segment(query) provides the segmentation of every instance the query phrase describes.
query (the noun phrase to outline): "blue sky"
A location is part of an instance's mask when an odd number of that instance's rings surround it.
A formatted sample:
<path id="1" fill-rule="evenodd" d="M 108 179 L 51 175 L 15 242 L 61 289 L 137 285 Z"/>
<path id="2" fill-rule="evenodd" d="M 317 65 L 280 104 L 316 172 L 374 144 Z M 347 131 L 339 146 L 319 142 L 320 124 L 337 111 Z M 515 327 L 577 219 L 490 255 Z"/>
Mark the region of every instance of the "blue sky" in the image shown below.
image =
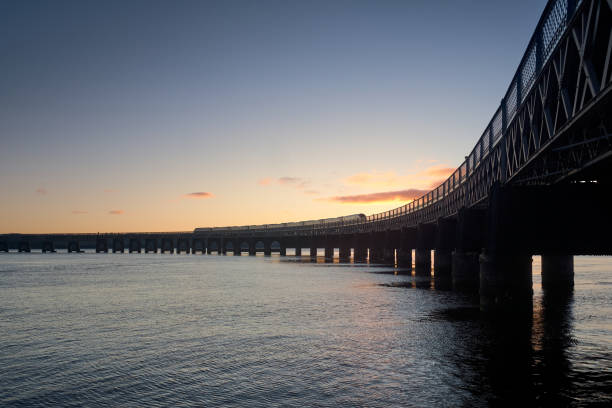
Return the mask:
<path id="1" fill-rule="evenodd" d="M 546 1 L 129 1 L 0 1 L 0 132 L 1 232 L 129 231 L 140 230 L 188 230 L 200 226 L 233 225 L 291 221 L 379 211 L 402 205 L 408 197 L 393 197 L 373 202 L 340 201 L 334 198 L 430 188 L 446 170 L 457 166 L 475 143 L 504 95 Z"/>

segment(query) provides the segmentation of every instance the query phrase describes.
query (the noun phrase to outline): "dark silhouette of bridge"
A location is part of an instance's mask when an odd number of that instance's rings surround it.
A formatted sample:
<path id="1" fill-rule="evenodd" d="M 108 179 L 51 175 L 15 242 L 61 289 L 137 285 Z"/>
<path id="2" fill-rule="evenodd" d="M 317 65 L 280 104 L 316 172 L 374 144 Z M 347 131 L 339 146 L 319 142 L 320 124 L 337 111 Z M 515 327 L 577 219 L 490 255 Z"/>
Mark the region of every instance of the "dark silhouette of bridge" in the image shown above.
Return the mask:
<path id="1" fill-rule="evenodd" d="M 313 257 L 321 247 L 327 259 L 332 259 L 337 248 L 340 260 L 388 262 L 411 268 L 414 262 L 416 275 L 431 276 L 433 251 L 434 279 L 451 281 L 455 288 L 479 291 L 482 309 L 493 309 L 524 304 L 532 295 L 531 256 L 542 255 L 542 285 L 568 289 L 573 286 L 573 254 L 612 254 L 612 201 L 610 197 L 612 176 L 612 0 L 549 0 L 512 81 L 487 127 L 466 159 L 444 183 L 418 199 L 404 206 L 359 220 L 318 222 L 272 228 L 268 225 L 211 229 L 180 233 L 93 235 L 5 236 L 0 243 L 0 251 L 12 248 L 28 252 L 33 242 L 44 251 L 55 251 L 54 241 L 72 252 L 79 252 L 82 242 L 95 246 L 97 252 L 195 252 L 225 254 L 228 250 L 239 256 L 243 251 L 253 255 L 260 250 L 269 256 L 275 248 L 284 256 L 291 247 L 299 257 L 305 247 Z"/>

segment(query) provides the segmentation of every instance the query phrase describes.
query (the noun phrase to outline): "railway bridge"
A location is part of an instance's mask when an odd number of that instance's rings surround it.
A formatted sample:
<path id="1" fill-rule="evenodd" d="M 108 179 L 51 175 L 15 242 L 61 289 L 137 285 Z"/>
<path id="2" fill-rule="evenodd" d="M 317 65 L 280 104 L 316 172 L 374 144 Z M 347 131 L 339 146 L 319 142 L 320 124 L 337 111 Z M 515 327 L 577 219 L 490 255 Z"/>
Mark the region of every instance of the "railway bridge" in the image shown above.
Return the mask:
<path id="1" fill-rule="evenodd" d="M 175 251 L 225 254 L 229 249 L 238 255 L 245 251 L 252 255 L 260 250 L 269 255 L 275 248 L 283 255 L 292 247 L 301 256 L 305 247 L 312 257 L 322 248 L 327 259 L 332 258 L 337 248 L 340 260 L 391 262 L 410 268 L 414 264 L 416 275 L 432 276 L 432 259 L 434 279 L 451 281 L 454 287 L 478 291 L 482 309 L 493 309 L 524 304 L 532 295 L 531 259 L 534 254 L 542 255 L 542 285 L 565 290 L 573 285 L 573 256 L 584 254 L 611 255 L 612 248 L 612 0 L 549 0 L 507 90 L 494 114 L 465 160 L 444 183 L 413 202 L 379 214 L 285 224 L 214 228 L 196 228 L 194 232 L 87 236 L 98 252 L 140 252 Z M 11 245 L 7 237 L 0 237 L 0 251 L 16 246 L 25 251 L 30 249 L 30 240 L 36 240 L 43 250 L 54 251 L 53 237 L 22 237 Z M 80 251 L 79 238 L 63 238 L 68 251 Z"/>
<path id="2" fill-rule="evenodd" d="M 296 226 L 270 225 L 196 230 L 193 236 L 224 252 L 228 243 L 240 253 L 244 245 L 254 254 L 256 241 L 262 241 L 265 253 L 271 253 L 271 242 L 279 242 L 281 255 L 292 246 L 299 255 L 305 247 L 315 256 L 318 248 L 324 248 L 326 258 L 332 257 L 337 247 L 341 259 L 364 260 L 396 262 L 409 267 L 414 263 L 417 274 L 430 275 L 433 255 L 434 278 L 451 279 L 455 287 L 478 289 L 483 309 L 501 307 L 532 295 L 531 258 L 533 254 L 542 254 L 542 281 L 545 286 L 569 287 L 573 285 L 573 254 L 612 254 L 612 103 L 612 0 L 549 0 L 512 80 L 499 106 L 472 150 L 453 174 L 440 186 L 407 205 L 360 219 L 323 220 L 317 223 Z"/>

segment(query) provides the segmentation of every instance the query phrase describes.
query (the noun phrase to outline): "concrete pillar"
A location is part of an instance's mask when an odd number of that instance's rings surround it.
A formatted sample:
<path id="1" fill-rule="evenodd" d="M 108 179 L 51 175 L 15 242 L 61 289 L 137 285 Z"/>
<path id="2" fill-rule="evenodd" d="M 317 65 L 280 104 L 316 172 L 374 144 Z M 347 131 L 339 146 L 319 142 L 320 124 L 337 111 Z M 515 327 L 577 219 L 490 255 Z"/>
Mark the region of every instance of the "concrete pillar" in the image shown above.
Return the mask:
<path id="1" fill-rule="evenodd" d="M 477 292 L 479 287 L 480 277 L 480 267 L 479 252 L 465 252 L 457 250 L 457 251 L 452 252 L 452 271 L 451 273 L 453 289 L 458 290 L 472 292 Z"/>
<path id="2" fill-rule="evenodd" d="M 405 268 L 412 269 L 412 250 L 410 249 L 404 248 L 400 248 L 397 253 L 397 257 L 398 265 Z"/>
<path id="3" fill-rule="evenodd" d="M 131 238 L 129 241 L 129 253 L 136 252 L 140 253 L 141 251 L 141 249 L 140 240 L 136 238 Z"/>
<path id="4" fill-rule="evenodd" d="M 354 248 L 354 261 L 357 262 L 365 262 L 367 259 L 367 248 L 363 246 L 359 246 Z"/>
<path id="5" fill-rule="evenodd" d="M 436 249 L 434 252 L 434 276 L 436 280 L 445 280 L 452 281 L 452 251 L 449 249 Z"/>
<path id="6" fill-rule="evenodd" d="M 172 238 L 162 238 L 161 245 L 161 253 L 163 253 L 167 252 L 171 254 L 174 253 L 174 242 Z"/>
<path id="7" fill-rule="evenodd" d="M 123 238 L 113 238 L 113 253 L 123 253 L 124 251 L 124 243 Z"/>
<path id="8" fill-rule="evenodd" d="M 317 256 L 317 247 L 311 247 L 310 250 L 310 257 L 312 258 L 316 258 Z"/>
<path id="9" fill-rule="evenodd" d="M 330 260 L 333 259 L 334 253 L 334 248 L 332 247 L 326 246 L 324 250 L 324 254 L 325 258 L 326 259 Z"/>
<path id="10" fill-rule="evenodd" d="M 252 241 L 250 242 L 249 243 L 249 256 L 255 256 L 256 254 L 256 242 Z"/>
<path id="11" fill-rule="evenodd" d="M 416 275 L 421 276 L 431 276 L 431 249 L 415 249 L 415 271 Z"/>
<path id="12" fill-rule="evenodd" d="M 514 313 L 522 310 L 527 311 L 532 310 L 533 302 L 532 275 L 532 255 L 483 252 L 480 256 L 480 307 L 482 311 L 509 311 Z"/>
<path id="13" fill-rule="evenodd" d="M 272 251 L 271 248 L 271 243 L 269 242 L 264 242 L 264 255 L 267 256 L 271 256 Z"/>
<path id="14" fill-rule="evenodd" d="M 79 242 L 77 241 L 70 241 L 68 242 L 67 251 L 69 253 L 73 252 L 75 253 L 79 253 L 81 252 Z"/>
<path id="15" fill-rule="evenodd" d="M 20 241 L 18 245 L 18 251 L 21 252 L 31 252 L 31 250 L 30 243 L 27 241 Z"/>
<path id="16" fill-rule="evenodd" d="M 286 248 L 287 250 L 286 246 L 282 243 L 281 242 L 280 249 L 280 256 L 286 256 Z"/>
<path id="17" fill-rule="evenodd" d="M 108 251 L 108 241 L 104 238 L 97 238 L 96 241 L 96 253 L 107 253 Z M 43 248 L 43 252 L 47 252 L 44 249 L 44 245 Z M 53 252 L 55 251 L 50 251 Z"/>
<path id="18" fill-rule="evenodd" d="M 151 238 L 145 240 L 145 253 L 149 253 L 149 252 L 153 253 L 157 253 L 157 239 Z"/>
<path id="19" fill-rule="evenodd" d="M 541 255 L 541 270 L 542 288 L 545 290 L 571 290 L 574 286 L 574 259 L 572 255 Z"/>
<path id="20" fill-rule="evenodd" d="M 382 248 L 371 247 L 369 250 L 369 261 L 373 263 L 379 263 L 383 261 L 383 252 Z"/>
<path id="21" fill-rule="evenodd" d="M 339 258 L 340 260 L 345 262 L 350 260 L 350 247 L 345 246 L 341 246 L 339 249 Z"/>
<path id="22" fill-rule="evenodd" d="M 0 242 L 0 252 L 9 252 L 9 248 L 8 243 L 3 241 L 4 242 Z"/>
<path id="23" fill-rule="evenodd" d="M 49 241 L 44 241 L 42 244 L 42 252 L 45 253 L 49 252 L 53 253 L 57 251 L 55 251 L 53 241 L 47 240 Z"/>
<path id="24" fill-rule="evenodd" d="M 177 253 L 186 252 L 184 253 L 189 254 L 191 247 L 190 242 L 188 238 L 179 238 L 177 241 Z"/>
<path id="25" fill-rule="evenodd" d="M 300 247 L 296 247 L 295 250 L 295 256 L 297 257 L 301 257 L 302 255 L 302 248 Z"/>

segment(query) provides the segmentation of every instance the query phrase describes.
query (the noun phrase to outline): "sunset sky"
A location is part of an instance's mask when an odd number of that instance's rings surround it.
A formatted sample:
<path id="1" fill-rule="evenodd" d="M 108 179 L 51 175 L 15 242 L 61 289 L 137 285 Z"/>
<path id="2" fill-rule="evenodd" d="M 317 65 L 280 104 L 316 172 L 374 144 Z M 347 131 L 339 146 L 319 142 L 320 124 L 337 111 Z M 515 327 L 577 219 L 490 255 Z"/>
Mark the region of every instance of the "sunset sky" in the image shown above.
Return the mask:
<path id="1" fill-rule="evenodd" d="M 163 231 L 191 230 L 197 227 L 272 223 L 383 211 L 403 204 L 441 182 L 469 153 L 499 104 L 544 7 L 546 0 L 402 1 L 62 1 L 0 0 L 0 233 Z"/>

